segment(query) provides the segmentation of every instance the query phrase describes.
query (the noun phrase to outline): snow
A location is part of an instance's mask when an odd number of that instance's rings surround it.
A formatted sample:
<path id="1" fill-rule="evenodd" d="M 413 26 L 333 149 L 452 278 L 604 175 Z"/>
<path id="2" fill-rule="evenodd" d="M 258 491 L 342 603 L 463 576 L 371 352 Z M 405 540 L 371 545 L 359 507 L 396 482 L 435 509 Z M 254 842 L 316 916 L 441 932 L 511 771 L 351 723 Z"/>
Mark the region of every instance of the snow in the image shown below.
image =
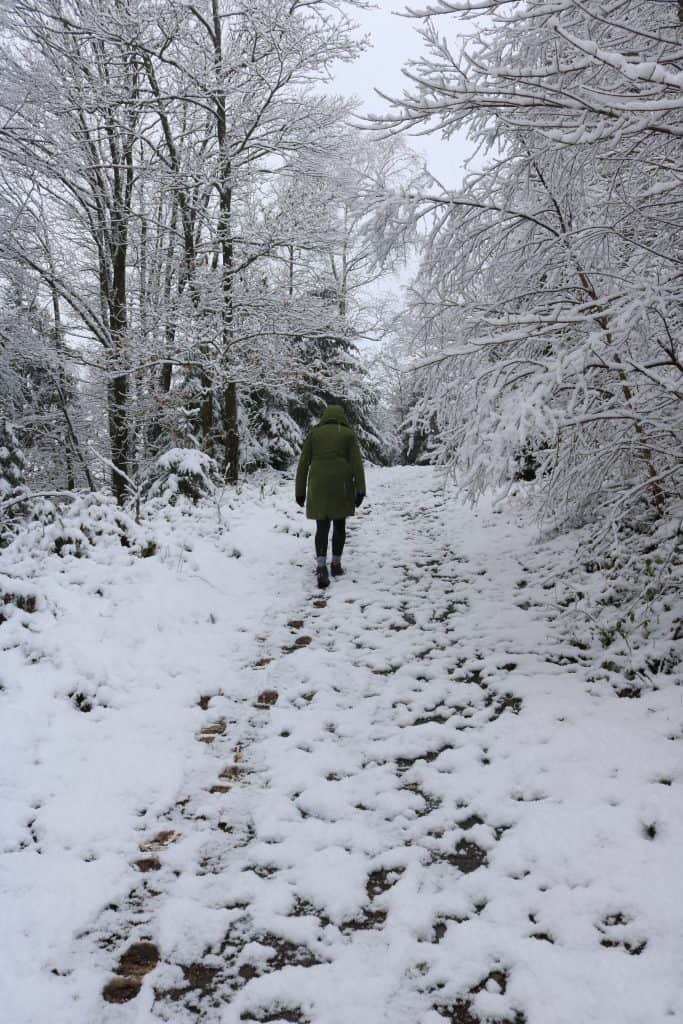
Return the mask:
<path id="1" fill-rule="evenodd" d="M 2 552 L 0 640 L 0 893 L 3 1020 L 16 1024 L 107 1024 L 308 1020 L 312 1024 L 429 1024 L 462 1019 L 557 1024 L 663 1024 L 683 1014 L 680 972 L 683 932 L 678 909 L 683 832 L 680 811 L 682 725 L 681 678 L 663 675 L 637 698 L 619 699 L 601 649 L 572 645 L 546 582 L 549 564 L 573 557 L 568 538 L 541 545 L 534 529 L 517 520 L 511 504 L 470 509 L 443 491 L 432 469 L 372 470 L 367 501 L 350 525 L 344 576 L 323 593 L 314 589 L 311 526 L 294 504 L 291 481 L 249 483 L 217 504 L 156 506 L 138 532 L 156 551 L 142 558 L 143 542 L 124 547 L 110 529 L 80 552 L 24 539 Z M 140 995 L 119 1005 L 101 998 L 126 949 L 140 940 L 156 945 L 160 962 L 141 977 Z"/>

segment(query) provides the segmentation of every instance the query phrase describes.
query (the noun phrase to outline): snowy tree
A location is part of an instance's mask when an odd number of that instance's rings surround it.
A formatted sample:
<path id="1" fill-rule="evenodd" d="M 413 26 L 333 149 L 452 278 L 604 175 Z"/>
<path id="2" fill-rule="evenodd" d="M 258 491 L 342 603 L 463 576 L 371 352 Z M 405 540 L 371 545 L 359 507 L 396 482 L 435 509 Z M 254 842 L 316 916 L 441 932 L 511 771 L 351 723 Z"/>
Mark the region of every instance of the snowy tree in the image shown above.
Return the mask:
<path id="1" fill-rule="evenodd" d="M 145 57 L 145 67 L 172 165 L 179 165 L 179 145 L 186 145 L 184 114 L 188 109 L 206 134 L 198 139 L 207 184 L 200 190 L 204 223 L 199 233 L 194 232 L 190 200 L 182 188 L 177 194 L 183 233 L 184 268 L 194 306 L 202 321 L 202 336 L 197 350 L 201 391 L 200 424 L 205 442 L 219 444 L 228 479 L 235 480 L 239 463 L 238 382 L 253 374 L 251 359 L 255 338 L 272 335 L 274 296 L 268 280 L 268 262 L 282 241 L 267 212 L 271 180 L 295 154 L 314 154 L 322 136 L 346 113 L 342 105 L 310 91 L 310 84 L 322 79 L 334 60 L 351 60 L 360 50 L 352 35 L 353 25 L 337 4 L 266 3 L 226 4 L 211 0 L 204 10 L 173 4 L 173 43 L 162 33 L 156 54 Z M 183 97 L 180 124 L 173 125 L 178 96 Z M 205 271 L 197 281 L 196 263 L 206 253 Z"/>
<path id="2" fill-rule="evenodd" d="M 13 222 L 2 256 L 28 270 L 63 301 L 103 352 L 114 493 L 122 500 L 131 467 L 131 425 L 129 415 L 130 318 L 128 284 L 128 260 L 136 172 L 134 151 L 141 126 L 138 61 L 134 51 L 137 30 L 133 10 L 122 11 L 117 5 L 70 4 L 49 0 L 35 4 L 16 3 L 6 14 L 2 102 L 7 116 L 3 131 L 4 205 Z"/>
<path id="3" fill-rule="evenodd" d="M 0 410 L 13 422 L 26 457 L 26 477 L 31 486 L 55 486 L 73 489 L 79 484 L 86 484 L 93 490 L 93 480 L 82 442 L 85 426 L 82 404 L 79 399 L 77 382 L 70 366 L 62 335 L 59 298 L 53 293 L 46 309 L 40 295 L 33 289 L 31 279 L 15 269 L 11 282 L 0 300 L 0 379 L 4 383 Z"/>
<path id="4" fill-rule="evenodd" d="M 607 12 L 601 5 L 568 0 L 552 4 L 537 0 L 514 6 L 494 1 L 476 5 L 484 27 L 457 44 L 438 31 L 439 17 L 461 18 L 472 5 L 443 1 L 419 14 L 427 55 L 406 70 L 411 85 L 381 126 L 395 132 L 418 126 L 448 134 L 465 127 L 489 155 L 483 170 L 471 174 L 461 190 L 443 191 L 435 181 L 431 190 L 389 196 L 377 207 L 377 225 L 400 232 L 421 223 L 426 232 L 426 254 L 413 296 L 422 420 L 438 424 L 438 455 L 472 492 L 516 476 L 521 453 L 534 451 L 546 512 L 560 522 L 631 523 L 664 515 L 680 498 L 683 469 L 682 367 L 679 346 L 682 307 L 680 189 L 683 175 L 680 139 L 682 112 L 678 25 L 671 5 L 616 3 Z"/>
<path id="5" fill-rule="evenodd" d="M 14 498 L 22 487 L 24 480 L 24 472 L 25 460 L 12 425 L 7 419 L 3 418 L 0 422 L 0 501 L 5 501 Z"/>
<path id="6" fill-rule="evenodd" d="M 267 278 L 260 284 L 274 311 L 275 343 L 259 373 L 261 384 L 246 397 L 253 436 L 249 459 L 282 467 L 290 462 L 298 452 L 303 436 L 330 402 L 342 402 L 369 458 L 380 463 L 390 458 L 378 420 L 379 395 L 363 358 L 364 343 L 383 339 L 395 321 L 397 301 L 382 294 L 382 284 L 406 254 L 401 244 L 381 248 L 376 237 L 367 230 L 370 209 L 379 188 L 417 180 L 422 168 L 409 148 L 395 140 L 383 141 L 354 136 L 342 122 L 320 140 L 316 153 L 297 154 L 284 169 L 270 215 L 274 233 L 282 241 L 273 249 Z"/>
<path id="7" fill-rule="evenodd" d="M 8 419 L 0 414 L 0 546 L 5 541 L 10 532 L 9 527 L 15 517 L 25 511 L 25 503 L 21 500 L 28 490 L 24 487 L 25 467 L 25 459 L 12 424 Z"/>
<path id="8" fill-rule="evenodd" d="M 219 457 L 227 479 L 235 479 L 239 462 L 238 387 L 257 388 L 283 371 L 277 359 L 290 350 L 279 342 L 296 334 L 329 335 L 332 326 L 325 302 L 291 303 L 274 270 L 291 239 L 277 218 L 276 184 L 293 160 L 305 158 L 312 167 L 319 152 L 327 159 L 345 130 L 350 105 L 315 91 L 335 61 L 353 59 L 364 44 L 355 41 L 353 24 L 339 3 L 246 3 L 212 0 L 192 7 L 170 0 L 154 5 L 41 0 L 37 4 L 16 3 L 4 12 L 0 199 L 7 232 L 0 250 L 1 265 L 33 275 L 46 304 L 54 294 L 60 305 L 61 335 L 79 339 L 81 361 L 93 383 L 93 415 L 108 425 L 108 445 L 96 452 L 97 465 L 111 464 L 113 489 L 119 500 L 164 447 L 197 444 Z"/>

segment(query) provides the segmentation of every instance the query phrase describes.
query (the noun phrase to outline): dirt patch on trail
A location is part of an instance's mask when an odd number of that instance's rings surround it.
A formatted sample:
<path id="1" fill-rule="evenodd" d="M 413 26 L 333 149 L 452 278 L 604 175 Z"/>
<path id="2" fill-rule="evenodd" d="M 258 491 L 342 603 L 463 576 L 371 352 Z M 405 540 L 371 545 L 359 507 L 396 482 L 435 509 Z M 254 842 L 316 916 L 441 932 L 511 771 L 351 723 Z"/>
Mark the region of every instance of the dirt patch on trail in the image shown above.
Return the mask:
<path id="1" fill-rule="evenodd" d="M 437 1004 L 433 1007 L 444 1019 L 452 1024 L 481 1024 L 482 1018 L 473 1011 L 473 1000 L 467 997 L 457 999 L 453 1004 Z M 476 985 L 469 989 L 468 995 L 472 996 L 486 989 L 496 991 L 500 994 L 505 994 L 509 977 L 507 971 L 502 969 L 494 969 Z M 521 1011 L 515 1010 L 513 1016 L 503 1018 L 486 1016 L 487 1024 L 527 1024 L 527 1019 Z"/>
<path id="2" fill-rule="evenodd" d="M 279 700 L 279 695 L 277 691 L 270 689 L 261 692 L 258 696 L 256 702 L 256 707 L 265 708 L 272 707 Z"/>
<path id="3" fill-rule="evenodd" d="M 458 843 L 454 850 L 449 852 L 432 851 L 432 863 L 445 862 L 455 867 L 463 874 L 471 873 L 487 864 L 486 852 L 474 842 L 463 838 Z"/>
<path id="4" fill-rule="evenodd" d="M 225 735 L 227 724 L 226 719 L 222 718 L 214 722 L 206 725 L 201 729 L 198 737 L 199 741 L 208 744 L 213 743 L 217 737 Z"/>
<path id="5" fill-rule="evenodd" d="M 161 863 L 158 857 L 154 856 L 149 856 L 151 857 L 140 858 L 134 862 L 136 868 L 143 873 L 160 870 L 161 866 Z"/>
<path id="6" fill-rule="evenodd" d="M 128 1002 L 135 998 L 139 993 L 141 988 L 141 983 L 140 979 L 134 978 L 112 978 L 105 986 L 102 993 L 103 998 L 106 1002 L 119 1004 Z"/>
<path id="7" fill-rule="evenodd" d="M 282 652 L 286 654 L 290 654 L 311 644 L 313 639 L 311 636 L 305 635 L 301 635 L 296 638 L 293 644 L 282 648 Z"/>
<path id="8" fill-rule="evenodd" d="M 116 970 L 117 974 L 128 977 L 142 977 L 155 968 L 159 961 L 159 951 L 156 945 L 150 942 L 138 942 L 130 946 L 122 955 Z"/>
<path id="9" fill-rule="evenodd" d="M 112 978 L 104 987 L 102 994 L 104 1000 L 113 1003 L 125 1003 L 136 997 L 141 989 L 142 979 L 157 966 L 159 959 L 159 950 L 155 944 L 143 941 L 132 944 L 122 955 L 115 970 L 117 977 Z"/>
<path id="10" fill-rule="evenodd" d="M 272 1010 L 252 1011 L 246 1011 L 241 1015 L 240 1020 L 254 1024 L 282 1024 L 282 1022 L 288 1022 L 288 1024 L 310 1024 L 310 1018 L 306 1017 L 301 1009 L 297 1008 L 276 1008 Z"/>
<path id="11" fill-rule="evenodd" d="M 149 839 L 141 843 L 139 847 L 140 851 L 144 853 L 153 853 L 164 849 L 181 838 L 181 833 L 173 830 L 162 830 Z"/>

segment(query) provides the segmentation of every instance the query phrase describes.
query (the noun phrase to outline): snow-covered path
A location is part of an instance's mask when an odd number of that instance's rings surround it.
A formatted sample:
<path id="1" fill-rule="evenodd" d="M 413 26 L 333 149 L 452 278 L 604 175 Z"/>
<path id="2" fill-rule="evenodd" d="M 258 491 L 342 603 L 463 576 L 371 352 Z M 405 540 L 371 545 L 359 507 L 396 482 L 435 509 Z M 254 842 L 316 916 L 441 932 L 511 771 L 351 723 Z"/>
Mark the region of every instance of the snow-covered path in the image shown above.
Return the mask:
<path id="1" fill-rule="evenodd" d="M 680 891 L 681 823 L 681 697 L 663 690 L 621 700 L 599 677 L 599 655 L 560 641 L 532 532 L 489 510 L 474 512 L 446 500 L 432 471 L 402 469 L 372 473 L 370 502 L 350 526 L 345 575 L 323 593 L 314 589 L 310 543 L 287 490 L 238 510 L 218 547 L 207 532 L 194 538 L 190 569 L 170 556 L 128 566 L 124 575 L 103 564 L 112 588 L 107 627 L 89 638 L 99 650 L 98 670 L 86 663 L 88 621 L 97 579 L 82 577 L 89 595 L 62 613 L 55 673 L 77 670 L 90 679 L 114 657 L 114 669 L 93 690 L 94 711 L 82 716 L 69 707 L 69 742 L 79 744 L 80 772 L 45 732 L 11 757 L 17 835 L 24 829 L 21 788 L 32 761 L 30 842 L 5 847 L 0 867 L 26 887 L 25 899 L 7 903 L 22 939 L 14 949 L 15 975 L 31 992 L 10 985 L 8 1024 L 43 1023 L 49 1005 L 51 1024 L 280 1021 L 336 1024 L 473 1024 L 482 1020 L 535 1024 L 655 1024 L 682 1019 Z M 0 699 L 26 716 L 26 649 L 5 644 L 24 688 L 9 686 Z M 128 737 L 119 766 L 101 747 Z M 46 939 L 32 892 L 37 884 L 48 918 Z M 82 886 L 77 899 L 54 890 Z M 47 624 L 40 643 L 52 652 Z M 99 796 L 104 811 L 87 815 Z"/>

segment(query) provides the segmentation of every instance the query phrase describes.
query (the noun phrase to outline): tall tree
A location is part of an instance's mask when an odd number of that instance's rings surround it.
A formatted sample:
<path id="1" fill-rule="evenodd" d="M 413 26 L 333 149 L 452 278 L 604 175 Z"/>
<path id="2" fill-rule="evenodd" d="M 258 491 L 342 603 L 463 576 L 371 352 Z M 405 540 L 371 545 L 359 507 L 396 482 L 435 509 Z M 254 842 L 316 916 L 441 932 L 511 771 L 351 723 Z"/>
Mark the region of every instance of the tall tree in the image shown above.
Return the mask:
<path id="1" fill-rule="evenodd" d="M 129 415 L 129 365 L 131 357 L 128 282 L 129 239 L 135 183 L 134 149 L 141 127 L 140 70 L 136 44 L 137 26 L 130 7 L 114 2 L 110 5 L 48 0 L 38 3 L 16 2 L 6 15 L 3 77 L 5 122 L 0 131 L 0 151 L 5 169 L 5 202 L 14 217 L 13 231 L 4 248 L 4 257 L 35 273 L 50 292 L 66 303 L 104 350 L 113 491 L 122 501 L 131 469 L 131 433 Z M 61 233 L 75 235 L 79 243 L 63 263 L 55 258 Z M 80 267 L 71 263 L 81 245 Z"/>
<path id="2" fill-rule="evenodd" d="M 171 167 L 178 167 L 186 135 L 172 123 L 173 110 L 189 111 L 206 133 L 201 142 L 205 159 L 202 232 L 193 231 L 191 199 L 181 185 L 177 201 L 182 224 L 186 274 L 193 287 L 193 302 L 206 313 L 202 327 L 210 335 L 200 342 L 201 430 L 205 445 L 221 447 L 227 479 L 235 481 L 239 464 L 238 380 L 244 377 L 257 325 L 272 314 L 272 295 L 254 287 L 257 264 L 264 263 L 263 276 L 280 240 L 266 213 L 270 182 L 296 154 L 314 154 L 331 128 L 347 113 L 343 105 L 310 92 L 311 84 L 324 79 L 334 61 L 354 59 L 363 45 L 354 41 L 352 23 L 336 3 L 309 4 L 262 1 L 246 3 L 209 0 L 204 7 L 175 4 L 174 38 L 160 37 L 155 53 L 145 55 L 145 66 L 156 109 L 160 114 Z M 196 280 L 197 251 L 208 257 L 202 291 Z M 254 216 L 254 197 L 263 212 Z"/>

